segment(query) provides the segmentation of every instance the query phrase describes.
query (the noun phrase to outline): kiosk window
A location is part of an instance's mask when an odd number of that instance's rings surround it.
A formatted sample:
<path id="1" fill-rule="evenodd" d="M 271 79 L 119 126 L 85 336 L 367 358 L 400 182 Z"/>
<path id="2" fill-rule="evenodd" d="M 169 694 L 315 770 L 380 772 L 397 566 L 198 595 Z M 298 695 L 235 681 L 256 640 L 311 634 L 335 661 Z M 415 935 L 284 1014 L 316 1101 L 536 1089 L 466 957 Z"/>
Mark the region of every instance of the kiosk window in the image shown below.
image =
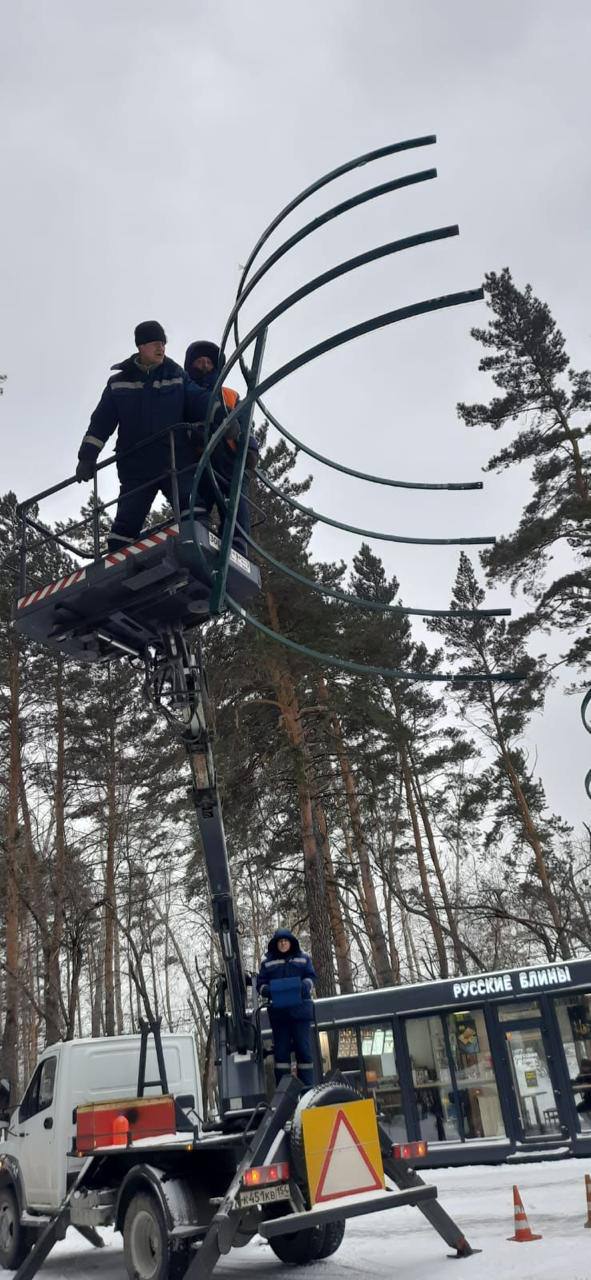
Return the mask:
<path id="1" fill-rule="evenodd" d="M 505 1132 L 483 1009 L 472 1009 L 465 1012 L 455 1012 L 448 1014 L 448 1030 L 466 1139 L 473 1139 L 504 1136 Z"/>
<path id="2" fill-rule="evenodd" d="M 578 994 L 573 996 L 559 997 L 555 999 L 555 1007 L 572 1089 L 574 1102 L 582 1131 L 586 1132 L 591 1131 L 591 995 Z"/>
<path id="3" fill-rule="evenodd" d="M 456 1102 L 452 1087 L 451 1072 L 446 1050 L 442 1019 L 437 1017 L 410 1018 L 406 1022 L 406 1028 L 416 1102 L 419 1117 L 421 1136 L 430 1143 L 447 1140 L 456 1141 L 461 1140 Z"/>
<path id="4" fill-rule="evenodd" d="M 374 1097 L 379 1112 L 392 1139 L 396 1141 L 405 1141 L 407 1136 L 400 1085 L 395 1056 L 393 1026 L 388 1023 L 360 1027 L 360 1039 L 365 1078 L 365 1090 L 368 1095 Z"/>
<path id="5" fill-rule="evenodd" d="M 318 1036 L 325 1074 L 334 1069 L 341 1071 L 351 1085 L 367 1096 L 374 1097 L 383 1122 L 393 1141 L 402 1142 L 407 1141 L 407 1128 L 404 1114 L 395 1053 L 393 1028 L 390 1022 L 356 1026 L 344 1026 L 321 1030 Z"/>
<path id="6" fill-rule="evenodd" d="M 319 1043 L 324 1073 L 325 1075 L 336 1069 L 344 1074 L 349 1084 L 363 1092 L 363 1082 L 357 1028 L 349 1026 L 339 1026 L 319 1031 Z"/>

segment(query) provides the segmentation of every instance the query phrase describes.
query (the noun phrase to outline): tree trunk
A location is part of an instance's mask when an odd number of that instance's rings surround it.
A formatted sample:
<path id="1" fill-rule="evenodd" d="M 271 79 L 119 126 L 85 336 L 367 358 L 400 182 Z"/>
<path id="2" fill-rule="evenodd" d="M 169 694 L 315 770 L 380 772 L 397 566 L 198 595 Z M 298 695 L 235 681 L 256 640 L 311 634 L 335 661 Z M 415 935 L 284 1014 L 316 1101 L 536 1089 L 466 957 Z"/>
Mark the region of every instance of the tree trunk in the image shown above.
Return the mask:
<path id="1" fill-rule="evenodd" d="M 444 873 L 440 861 L 427 807 L 421 786 L 418 769 L 411 753 L 409 751 L 409 761 L 412 773 L 414 790 L 427 840 L 428 847 L 440 890 L 450 934 L 454 948 L 459 973 L 467 973 L 467 968 L 463 945 L 458 931 L 457 924 L 447 889 Z"/>
<path id="2" fill-rule="evenodd" d="M 366 842 L 356 785 L 345 746 L 340 722 L 335 712 L 331 710 L 329 714 L 329 720 L 344 788 L 349 813 L 354 844 L 358 858 L 363 892 L 363 901 L 366 918 L 365 922 L 372 955 L 373 964 L 379 986 L 393 985 L 394 977 L 385 934 L 383 928 L 371 866 L 369 850 Z"/>
<path id="3" fill-rule="evenodd" d="M 445 945 L 445 941 L 434 900 L 432 896 L 428 877 L 412 785 L 412 777 L 405 747 L 401 746 L 400 755 L 406 799 L 412 826 L 416 854 L 426 912 L 433 935 L 439 963 L 440 977 L 449 977 L 449 969 Z"/>
<path id="4" fill-rule="evenodd" d="M 289 668 L 270 652 L 266 652 L 265 659 L 281 713 L 281 723 L 291 748 L 299 810 L 303 850 L 304 878 L 312 958 L 317 976 L 316 989 L 319 996 L 335 995 L 336 990 L 334 977 L 330 930 L 326 930 L 326 890 L 322 852 L 319 848 L 314 827 L 312 798 L 306 767 L 305 740 L 295 685 Z M 280 630 L 276 603 L 271 593 L 266 593 L 266 600 L 272 627 L 276 632 Z"/>
<path id="5" fill-rule="evenodd" d="M 327 898 L 327 904 L 335 955 L 340 994 L 352 993 L 354 989 L 349 941 L 345 927 L 342 913 L 324 808 L 319 799 L 315 799 L 316 833 L 324 861 L 324 875 Z"/>
<path id="6" fill-rule="evenodd" d="M 522 825 L 523 834 L 533 853 L 536 872 L 540 882 L 545 903 L 556 931 L 557 943 L 562 958 L 566 960 L 570 958 L 571 952 L 566 938 L 558 902 L 553 890 L 540 838 L 533 819 L 507 744 L 500 721 L 493 685 L 489 685 L 488 693 L 490 707 L 498 743 L 501 762 L 513 794 Z"/>

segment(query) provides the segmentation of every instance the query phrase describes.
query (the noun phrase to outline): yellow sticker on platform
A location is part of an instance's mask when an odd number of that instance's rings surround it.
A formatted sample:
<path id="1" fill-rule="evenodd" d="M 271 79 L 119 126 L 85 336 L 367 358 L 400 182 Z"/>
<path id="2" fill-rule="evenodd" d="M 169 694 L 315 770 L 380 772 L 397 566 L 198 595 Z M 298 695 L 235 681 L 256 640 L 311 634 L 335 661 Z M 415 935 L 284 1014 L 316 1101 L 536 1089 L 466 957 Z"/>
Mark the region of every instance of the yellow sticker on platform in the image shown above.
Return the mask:
<path id="1" fill-rule="evenodd" d="M 374 1103 L 370 1099 L 327 1106 L 314 1107 L 303 1112 L 303 1135 L 310 1199 L 312 1204 L 384 1189 L 384 1176 Z"/>

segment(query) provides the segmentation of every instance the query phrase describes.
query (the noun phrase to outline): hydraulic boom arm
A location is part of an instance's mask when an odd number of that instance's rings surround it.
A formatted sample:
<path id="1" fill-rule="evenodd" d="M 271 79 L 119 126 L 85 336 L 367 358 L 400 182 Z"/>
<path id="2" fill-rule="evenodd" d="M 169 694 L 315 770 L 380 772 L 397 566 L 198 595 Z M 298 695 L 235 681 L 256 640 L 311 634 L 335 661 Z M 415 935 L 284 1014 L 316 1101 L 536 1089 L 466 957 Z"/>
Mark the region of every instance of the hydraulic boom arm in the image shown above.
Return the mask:
<path id="1" fill-rule="evenodd" d="M 212 722 L 200 644 L 191 650 L 181 630 L 171 630 L 163 638 L 166 642 L 166 655 L 146 658 L 146 689 L 151 701 L 161 710 L 182 738 L 191 767 L 193 796 L 202 843 L 211 901 L 214 928 L 219 938 L 224 970 L 215 1026 L 222 1115 L 250 1112 L 265 1095 L 262 1046 L 258 1018 L 247 1010 L 247 980 L 241 957 L 226 842 L 212 749 Z"/>

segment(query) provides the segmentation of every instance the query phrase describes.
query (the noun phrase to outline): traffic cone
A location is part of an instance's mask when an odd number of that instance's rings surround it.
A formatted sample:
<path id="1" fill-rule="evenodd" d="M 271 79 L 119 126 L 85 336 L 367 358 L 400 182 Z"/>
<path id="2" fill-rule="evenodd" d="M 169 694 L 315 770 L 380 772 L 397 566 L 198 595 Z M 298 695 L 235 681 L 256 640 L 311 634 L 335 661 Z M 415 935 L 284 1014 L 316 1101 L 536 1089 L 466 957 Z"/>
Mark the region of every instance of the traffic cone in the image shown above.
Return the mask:
<path id="1" fill-rule="evenodd" d="M 518 1242 L 531 1242 L 543 1238 L 540 1236 L 531 1232 L 528 1221 L 520 1195 L 518 1187 L 514 1184 L 513 1192 L 515 1231 L 515 1235 L 507 1239 Z"/>
<path id="2" fill-rule="evenodd" d="M 591 1177 L 589 1174 L 585 1174 L 586 1201 L 587 1203 L 587 1219 L 583 1226 L 586 1228 L 591 1228 Z"/>

